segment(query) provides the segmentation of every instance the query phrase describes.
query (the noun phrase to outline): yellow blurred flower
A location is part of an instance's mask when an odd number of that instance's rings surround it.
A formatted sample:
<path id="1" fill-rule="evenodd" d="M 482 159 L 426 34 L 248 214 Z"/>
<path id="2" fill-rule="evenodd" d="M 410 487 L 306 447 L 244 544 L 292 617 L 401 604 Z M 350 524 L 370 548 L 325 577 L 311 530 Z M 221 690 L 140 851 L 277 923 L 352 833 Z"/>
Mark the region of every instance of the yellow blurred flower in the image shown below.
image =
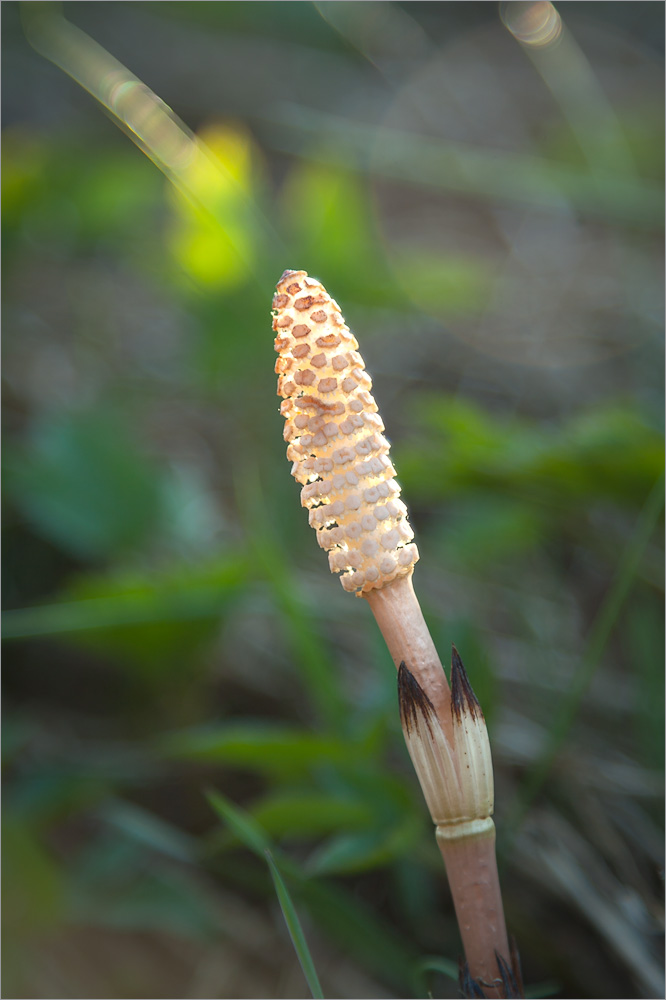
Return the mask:
<path id="1" fill-rule="evenodd" d="M 256 241 L 253 220 L 253 200 L 255 196 L 258 150 L 248 132 L 235 124 L 214 123 L 199 133 L 196 154 L 180 174 L 181 190 L 171 188 L 169 198 L 175 212 L 170 235 L 170 249 L 177 263 L 192 278 L 208 288 L 231 288 L 241 283 L 254 263 Z"/>

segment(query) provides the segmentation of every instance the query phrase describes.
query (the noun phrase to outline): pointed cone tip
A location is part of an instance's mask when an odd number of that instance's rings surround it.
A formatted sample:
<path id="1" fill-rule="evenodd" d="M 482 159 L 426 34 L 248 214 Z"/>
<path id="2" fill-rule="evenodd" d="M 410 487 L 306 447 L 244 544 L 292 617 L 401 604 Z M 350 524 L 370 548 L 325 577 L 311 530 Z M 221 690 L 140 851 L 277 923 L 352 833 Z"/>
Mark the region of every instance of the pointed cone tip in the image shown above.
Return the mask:
<path id="1" fill-rule="evenodd" d="M 296 274 L 306 273 L 298 270 L 286 269 L 281 276 L 277 284 L 278 287 L 282 282 Z"/>

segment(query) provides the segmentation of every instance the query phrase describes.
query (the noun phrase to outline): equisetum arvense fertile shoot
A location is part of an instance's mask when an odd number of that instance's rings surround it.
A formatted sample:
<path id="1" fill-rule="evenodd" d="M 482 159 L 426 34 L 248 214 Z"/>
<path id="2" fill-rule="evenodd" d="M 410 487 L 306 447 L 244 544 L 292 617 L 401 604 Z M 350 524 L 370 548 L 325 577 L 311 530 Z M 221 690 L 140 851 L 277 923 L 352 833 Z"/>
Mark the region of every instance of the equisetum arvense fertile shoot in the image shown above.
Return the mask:
<path id="1" fill-rule="evenodd" d="M 399 706 L 405 740 L 433 820 L 447 872 L 471 975 L 485 992 L 474 995 L 505 996 L 509 954 L 494 849 L 492 762 L 485 721 L 456 650 L 453 654 L 451 691 L 413 589 L 412 574 L 419 556 L 389 456 L 389 447 L 362 357 L 338 306 L 319 281 L 301 271 L 287 270 L 282 276 L 273 299 L 273 328 L 276 333 L 278 388 L 292 474 L 302 486 L 301 497 L 320 546 L 327 552 L 331 571 L 339 574 L 344 589 L 368 600 L 398 670 Z"/>
<path id="2" fill-rule="evenodd" d="M 292 474 L 302 486 L 301 503 L 310 510 L 309 523 L 316 529 L 319 545 L 328 552 L 331 571 L 340 573 L 343 589 L 363 594 L 410 572 L 419 557 L 404 505 L 389 456 L 389 445 L 382 433 L 384 429 L 356 339 L 349 330 L 336 303 L 317 280 L 300 271 L 286 271 L 280 280 L 274 298 L 278 384 L 278 394 L 285 398 L 280 409 L 285 418 L 284 439 L 289 442 L 286 456 L 293 462 Z"/>

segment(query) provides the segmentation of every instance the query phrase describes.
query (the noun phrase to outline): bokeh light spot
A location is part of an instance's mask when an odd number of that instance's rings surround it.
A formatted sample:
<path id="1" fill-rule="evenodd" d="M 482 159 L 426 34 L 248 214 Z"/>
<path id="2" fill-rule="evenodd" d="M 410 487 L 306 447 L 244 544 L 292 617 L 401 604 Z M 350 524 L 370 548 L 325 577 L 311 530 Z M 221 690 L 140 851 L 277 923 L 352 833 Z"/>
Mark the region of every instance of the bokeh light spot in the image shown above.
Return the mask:
<path id="1" fill-rule="evenodd" d="M 554 44 L 560 36 L 562 31 L 562 24 L 560 16 L 554 5 L 546 0 L 536 0 L 536 2 L 518 2 L 514 1 L 501 4 L 501 17 L 504 24 L 514 37 L 524 45 L 543 48 Z"/>

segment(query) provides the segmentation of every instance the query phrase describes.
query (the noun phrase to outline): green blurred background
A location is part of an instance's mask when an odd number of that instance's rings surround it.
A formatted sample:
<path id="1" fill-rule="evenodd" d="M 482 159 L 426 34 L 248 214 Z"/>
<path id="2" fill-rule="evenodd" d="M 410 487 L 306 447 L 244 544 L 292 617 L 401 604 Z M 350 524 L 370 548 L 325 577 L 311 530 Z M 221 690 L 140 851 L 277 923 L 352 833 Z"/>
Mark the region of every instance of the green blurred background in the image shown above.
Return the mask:
<path id="1" fill-rule="evenodd" d="M 3 21 L 4 807 L 4 991 L 14 998 L 307 997 L 265 862 L 242 842 L 273 846 L 328 997 L 455 997 L 458 932 L 433 833 L 399 728 L 394 669 L 367 605 L 344 594 L 316 543 L 286 461 L 275 384 L 270 308 L 273 288 L 284 268 L 304 268 L 324 281 L 361 343 L 421 552 L 414 583 L 444 661 L 455 640 L 488 720 L 496 770 L 496 817 L 506 912 L 533 995 L 610 998 L 659 996 L 663 926 L 663 573 L 660 478 L 663 468 L 663 4 L 559 3 L 565 31 L 554 45 L 534 46 L 525 32 L 546 7 L 487 3 L 70 3 L 63 14 L 129 68 L 207 143 L 222 172 L 192 179 L 210 212 L 191 206 L 82 89 L 27 44 L 18 3 L 4 2 Z M 243 809 L 234 832 L 220 816 L 221 802 Z"/>

